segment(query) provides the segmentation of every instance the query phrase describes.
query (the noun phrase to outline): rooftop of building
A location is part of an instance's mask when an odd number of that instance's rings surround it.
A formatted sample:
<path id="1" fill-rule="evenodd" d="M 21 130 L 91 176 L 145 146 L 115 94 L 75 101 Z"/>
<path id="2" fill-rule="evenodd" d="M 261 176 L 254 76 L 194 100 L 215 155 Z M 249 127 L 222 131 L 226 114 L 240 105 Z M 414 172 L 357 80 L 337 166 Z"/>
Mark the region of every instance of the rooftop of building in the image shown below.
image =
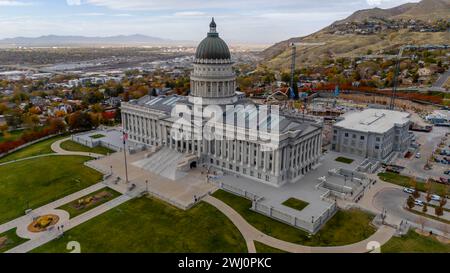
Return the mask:
<path id="1" fill-rule="evenodd" d="M 160 112 L 162 112 L 167 115 L 167 121 L 174 119 L 171 115 L 172 109 L 178 104 L 193 105 L 188 101 L 188 97 L 175 95 L 153 97 L 148 95 L 136 100 L 132 100 L 127 103 L 132 106 L 133 105 L 146 108 Z M 298 132 L 302 135 L 315 131 L 318 127 L 313 125 L 311 122 L 300 122 L 293 118 L 285 116 L 281 114 L 279 118 L 274 120 L 268 118 L 259 122 L 259 128 L 263 130 L 271 127 L 273 122 L 277 122 L 278 129 L 281 133 L 294 132 Z M 257 107 L 252 111 L 248 113 L 249 121 L 245 123 L 246 128 L 250 128 L 250 124 L 254 124 L 252 119 L 257 119 L 256 108 L 260 106 L 244 98 L 239 100 L 237 104 L 245 107 L 249 105 L 253 105 Z M 231 115 L 230 111 L 235 111 L 228 109 L 224 109 L 224 116 Z M 234 124 L 237 124 L 237 117 L 234 118 Z M 224 122 L 230 122 L 228 119 Z"/>
<path id="2" fill-rule="evenodd" d="M 344 120 L 336 123 L 335 126 L 341 128 L 363 132 L 384 133 L 390 130 L 397 125 L 404 125 L 410 121 L 410 114 L 406 112 L 402 112 L 389 110 L 379 109 L 367 109 L 360 112 L 349 112 L 343 116 Z"/>

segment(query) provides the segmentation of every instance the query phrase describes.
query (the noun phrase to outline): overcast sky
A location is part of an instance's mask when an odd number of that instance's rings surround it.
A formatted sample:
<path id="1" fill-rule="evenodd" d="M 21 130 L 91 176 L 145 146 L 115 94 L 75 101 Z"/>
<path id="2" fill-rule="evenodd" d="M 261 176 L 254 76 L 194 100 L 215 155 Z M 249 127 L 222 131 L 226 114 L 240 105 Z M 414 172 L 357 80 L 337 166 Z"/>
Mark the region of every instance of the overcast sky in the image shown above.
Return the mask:
<path id="1" fill-rule="evenodd" d="M 211 17 L 215 17 L 221 36 L 228 41 L 238 43 L 273 43 L 292 37 L 306 35 L 318 30 L 337 20 L 344 18 L 357 10 L 376 7 L 387 8 L 408 2 L 419 2 L 417 0 L 283 0 L 0 0 L 0 38 L 23 36 L 32 37 L 51 34 L 64 35 L 107 36 L 123 34 L 142 34 L 164 38 L 180 40 L 199 40 L 204 37 Z"/>

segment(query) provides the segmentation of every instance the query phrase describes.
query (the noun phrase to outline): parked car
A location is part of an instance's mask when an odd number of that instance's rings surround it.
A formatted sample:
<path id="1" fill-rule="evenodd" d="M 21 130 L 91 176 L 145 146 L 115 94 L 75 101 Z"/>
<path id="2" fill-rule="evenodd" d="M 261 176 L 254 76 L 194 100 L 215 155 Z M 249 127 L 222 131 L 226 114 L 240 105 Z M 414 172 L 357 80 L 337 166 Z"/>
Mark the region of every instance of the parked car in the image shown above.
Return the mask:
<path id="1" fill-rule="evenodd" d="M 417 200 L 417 198 L 414 202 L 415 205 L 420 206 L 424 206 L 424 202 L 420 200 Z"/>
<path id="2" fill-rule="evenodd" d="M 432 195 L 431 196 L 431 200 L 436 201 L 438 201 L 438 203 L 441 199 L 442 198 L 438 195 L 434 194 Z"/>
<path id="3" fill-rule="evenodd" d="M 450 170 L 448 170 L 443 173 L 446 175 L 450 175 Z"/>
<path id="4" fill-rule="evenodd" d="M 421 154 L 419 153 L 417 153 L 415 157 L 418 159 L 421 158 Z"/>
<path id="5" fill-rule="evenodd" d="M 450 179 L 444 177 L 440 177 L 439 182 L 442 184 L 450 184 Z"/>
<path id="6" fill-rule="evenodd" d="M 403 190 L 405 193 L 412 194 L 416 191 L 415 190 L 410 188 L 404 188 Z"/>

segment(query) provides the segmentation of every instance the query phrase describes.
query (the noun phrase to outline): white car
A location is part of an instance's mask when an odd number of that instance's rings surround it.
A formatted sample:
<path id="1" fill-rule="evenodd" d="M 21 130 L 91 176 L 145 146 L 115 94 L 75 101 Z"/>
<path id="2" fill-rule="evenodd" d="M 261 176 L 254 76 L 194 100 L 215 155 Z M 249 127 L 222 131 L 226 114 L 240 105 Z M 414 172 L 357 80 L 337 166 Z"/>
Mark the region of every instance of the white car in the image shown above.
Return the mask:
<path id="1" fill-rule="evenodd" d="M 421 159 L 421 154 L 419 153 L 417 153 L 415 157 L 419 159 L 420 157 Z"/>
<path id="2" fill-rule="evenodd" d="M 434 194 L 432 195 L 431 196 L 431 200 L 436 201 L 438 201 L 438 203 L 441 199 L 442 198 L 438 195 Z"/>
<path id="3" fill-rule="evenodd" d="M 420 206 L 424 206 L 424 202 L 420 200 L 416 200 L 414 201 L 415 205 Z"/>
<path id="4" fill-rule="evenodd" d="M 412 194 L 416 191 L 415 190 L 410 188 L 404 188 L 403 190 L 405 193 Z"/>

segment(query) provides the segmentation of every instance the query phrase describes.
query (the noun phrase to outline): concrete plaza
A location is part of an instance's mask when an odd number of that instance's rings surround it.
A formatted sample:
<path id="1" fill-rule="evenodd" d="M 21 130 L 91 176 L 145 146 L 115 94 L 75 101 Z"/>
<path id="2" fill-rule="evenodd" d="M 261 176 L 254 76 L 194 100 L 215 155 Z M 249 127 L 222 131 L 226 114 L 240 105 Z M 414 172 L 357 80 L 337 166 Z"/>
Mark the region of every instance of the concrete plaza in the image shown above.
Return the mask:
<path id="1" fill-rule="evenodd" d="M 341 168 L 351 170 L 355 170 L 365 159 L 352 155 L 348 157 L 354 160 L 351 164 L 340 163 L 334 160 L 342 155 L 331 151 L 323 154 L 323 159 L 318 167 L 305 175 L 298 183 L 292 184 L 286 184 L 278 188 L 253 181 L 249 179 L 231 174 L 224 173 L 224 175 L 214 176 L 211 180 L 222 188 L 235 193 L 245 193 L 249 199 L 258 199 L 258 204 L 280 212 L 281 214 L 290 215 L 298 221 L 304 222 L 306 228 L 302 229 L 307 229 L 311 228 L 310 232 L 314 232 L 330 218 L 335 205 L 334 198 L 328 198 L 329 190 L 317 186 L 321 183 L 318 178 L 328 176 L 328 171 L 332 169 L 337 169 Z M 310 203 L 302 211 L 298 211 L 282 204 L 290 198 L 295 198 Z M 305 224 L 318 221 L 320 218 L 322 222 L 318 226 Z M 275 218 L 282 220 L 279 216 Z M 324 218 L 323 215 L 329 216 Z"/>
<path id="2" fill-rule="evenodd" d="M 176 180 L 169 179 L 139 167 L 134 163 L 142 161 L 148 157 L 148 150 L 130 155 L 127 154 L 128 179 L 129 181 L 128 186 L 134 184 L 143 191 L 147 191 L 151 194 L 176 206 L 182 209 L 189 209 L 195 202 L 195 198 L 199 199 L 215 189 L 215 186 L 207 182 L 206 175 L 206 170 L 201 168 L 194 169 L 186 173 L 182 179 Z M 118 185 L 125 186 L 126 174 L 125 170 L 124 157 L 123 153 L 116 153 L 109 156 L 94 161 L 88 162 L 90 166 L 106 174 L 112 173 L 113 178 L 120 178 Z"/>

